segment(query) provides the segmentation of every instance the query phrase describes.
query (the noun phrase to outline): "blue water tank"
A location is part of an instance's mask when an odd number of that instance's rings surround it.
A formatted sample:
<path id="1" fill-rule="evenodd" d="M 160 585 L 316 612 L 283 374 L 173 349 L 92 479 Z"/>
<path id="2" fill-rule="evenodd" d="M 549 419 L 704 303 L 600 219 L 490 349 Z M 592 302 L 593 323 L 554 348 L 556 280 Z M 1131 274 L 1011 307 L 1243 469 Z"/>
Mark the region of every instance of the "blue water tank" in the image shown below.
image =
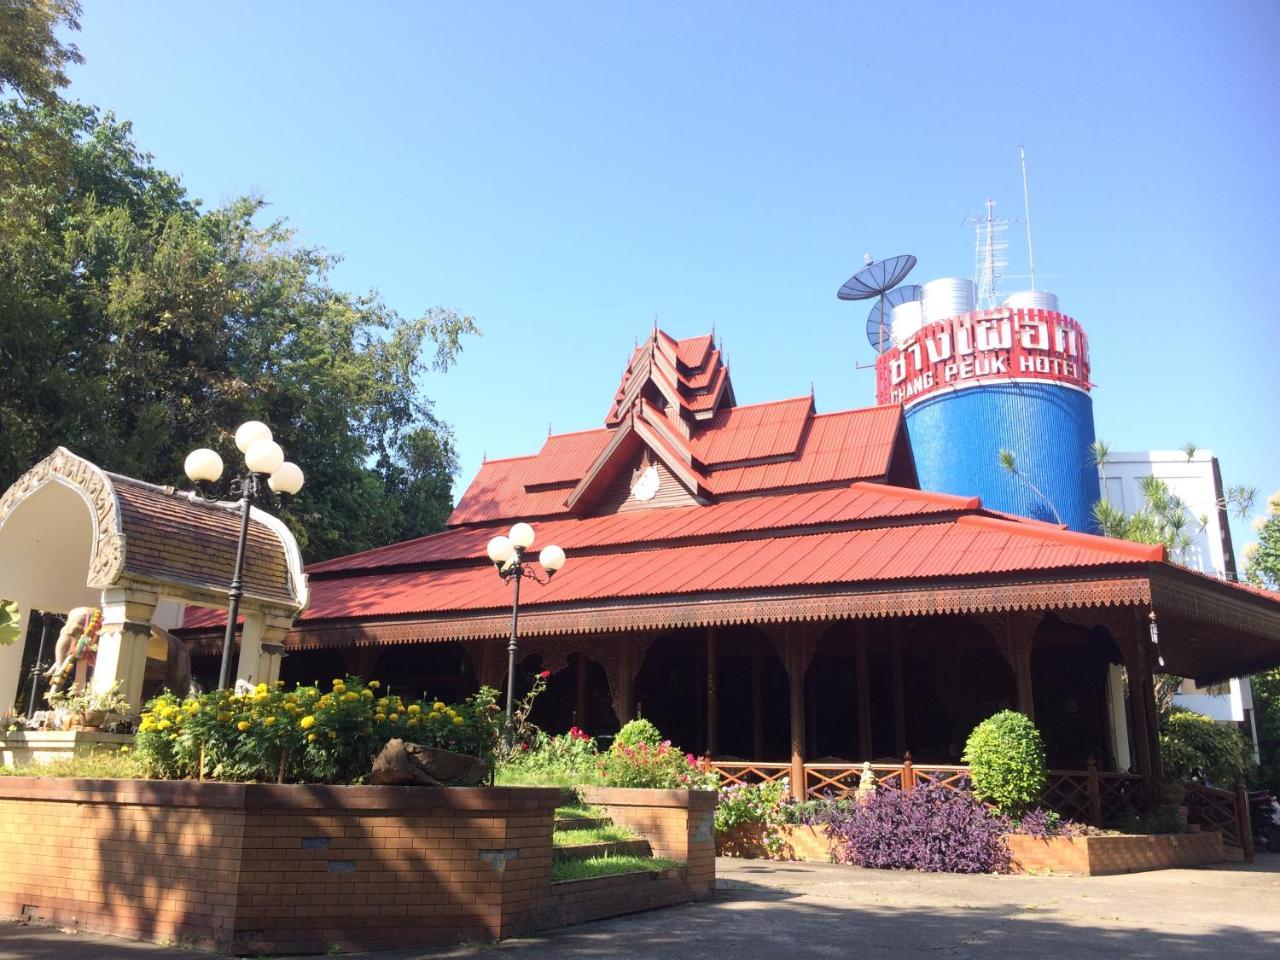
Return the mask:
<path id="1" fill-rule="evenodd" d="M 1097 471 L 1090 459 L 1090 446 L 1096 440 L 1091 397 L 1083 391 L 1047 383 L 1011 383 L 982 385 L 928 396 L 906 407 L 905 417 L 921 489 L 982 498 L 985 507 L 1055 522 L 1054 508 L 1062 522 L 1073 530 L 1096 532 L 1091 510 L 1101 496 Z M 1001 448 L 1014 452 L 1018 471 L 1029 483 L 1003 469 L 998 458 Z"/>

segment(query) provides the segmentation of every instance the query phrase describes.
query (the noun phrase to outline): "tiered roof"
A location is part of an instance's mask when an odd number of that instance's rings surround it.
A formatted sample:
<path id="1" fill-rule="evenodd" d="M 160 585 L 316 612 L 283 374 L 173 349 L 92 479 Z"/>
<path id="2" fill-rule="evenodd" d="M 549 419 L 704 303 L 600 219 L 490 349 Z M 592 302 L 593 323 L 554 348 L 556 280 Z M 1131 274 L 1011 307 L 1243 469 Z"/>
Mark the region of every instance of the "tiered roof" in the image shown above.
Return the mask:
<path id="1" fill-rule="evenodd" d="M 654 503 L 665 507 L 690 500 L 707 503 L 734 496 L 789 491 L 868 480 L 890 481 L 914 488 L 917 483 L 900 407 L 892 406 L 818 415 L 811 396 L 741 407 L 737 406 L 728 369 L 709 335 L 678 341 L 657 329 L 652 337 L 634 351 L 601 429 L 549 437 L 538 455 L 487 461 L 449 518 L 448 527 L 517 519 L 534 520 L 560 516 L 587 516 L 602 509 L 600 499 L 619 479 L 619 474 L 643 462 L 659 462 L 688 496 Z"/>
<path id="2" fill-rule="evenodd" d="M 516 520 L 537 521 L 538 544 L 559 543 L 571 558 L 563 574 L 521 595 L 522 635 L 556 635 L 733 623 L 1098 607 L 1162 605 L 1162 647 L 1172 669 L 1200 678 L 1236 675 L 1276 659 L 1280 606 L 1269 598 L 1165 564 L 1164 548 L 1068 531 L 1065 527 L 988 510 L 977 499 L 919 491 L 901 411 L 896 405 L 818 415 L 812 396 L 737 407 L 727 369 L 710 336 L 677 341 L 657 330 L 632 356 L 602 429 L 549 437 L 537 455 L 486 462 L 440 533 L 309 566 L 311 602 L 289 640 L 298 647 L 500 637 L 509 629 L 510 587 L 496 575 L 486 555 L 486 543 Z M 661 493 L 638 496 L 637 477 L 657 471 Z M 210 631 L 218 616 L 204 613 L 189 616 L 186 626 Z M 1202 641 L 1220 629 L 1221 644 Z"/>

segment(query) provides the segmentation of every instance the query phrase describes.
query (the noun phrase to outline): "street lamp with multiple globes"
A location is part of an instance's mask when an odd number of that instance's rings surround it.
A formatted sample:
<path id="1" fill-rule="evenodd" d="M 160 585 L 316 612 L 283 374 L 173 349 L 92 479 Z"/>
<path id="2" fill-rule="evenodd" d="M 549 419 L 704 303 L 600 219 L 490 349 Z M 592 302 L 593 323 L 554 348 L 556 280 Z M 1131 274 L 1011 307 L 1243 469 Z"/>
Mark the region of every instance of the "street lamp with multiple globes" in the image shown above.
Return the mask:
<path id="1" fill-rule="evenodd" d="M 487 553 L 503 580 L 513 582 L 513 605 L 510 637 L 508 647 L 508 671 L 506 717 L 508 729 L 512 723 L 516 659 L 518 650 L 517 635 L 519 609 L 520 581 L 526 577 L 544 585 L 564 566 L 566 559 L 563 549 L 553 544 L 545 547 L 539 552 L 538 561 L 546 574 L 545 580 L 538 576 L 526 554 L 535 541 L 535 531 L 529 523 L 519 522 L 514 525 L 506 536 L 499 535 L 490 540 L 487 547 Z"/>
<path id="2" fill-rule="evenodd" d="M 303 486 L 304 474 L 296 464 L 285 461 L 283 449 L 273 440 L 271 431 L 263 422 L 250 420 L 236 430 L 235 443 L 244 456 L 246 471 L 229 482 L 231 496 L 240 498 L 241 523 L 233 576 L 228 593 L 228 614 L 219 675 L 219 689 L 227 689 L 230 678 L 230 652 L 233 646 L 240 601 L 243 595 L 243 571 L 251 502 L 263 495 L 263 479 L 268 489 L 276 494 L 295 495 Z M 183 469 L 202 497 L 210 499 L 200 485 L 216 483 L 223 475 L 224 464 L 218 453 L 212 449 L 200 448 L 187 455 Z"/>

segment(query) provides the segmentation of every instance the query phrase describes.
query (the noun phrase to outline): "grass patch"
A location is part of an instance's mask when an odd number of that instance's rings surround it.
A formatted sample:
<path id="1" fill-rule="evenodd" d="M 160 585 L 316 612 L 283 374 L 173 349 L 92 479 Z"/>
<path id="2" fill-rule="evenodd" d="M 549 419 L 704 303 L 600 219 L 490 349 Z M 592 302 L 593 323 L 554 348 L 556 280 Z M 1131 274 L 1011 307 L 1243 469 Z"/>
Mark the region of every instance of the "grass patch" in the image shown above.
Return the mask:
<path id="1" fill-rule="evenodd" d="M 656 872 L 681 866 L 679 862 L 666 859 L 635 856 L 603 856 L 584 859 L 553 863 L 551 870 L 551 882 L 575 880 L 629 873 Z"/>
<path id="2" fill-rule="evenodd" d="M 525 769 L 517 766 L 503 765 L 495 770 L 495 785 L 500 786 L 578 787 L 584 782 L 582 776 L 563 771 L 553 771 L 542 769 Z"/>
<path id="3" fill-rule="evenodd" d="M 624 827 L 612 825 L 584 829 L 558 830 L 553 833 L 553 847 L 569 847 L 600 843 L 616 842 L 637 839 L 637 834 Z"/>
<path id="4" fill-rule="evenodd" d="M 582 803 L 559 805 L 555 811 L 555 816 L 560 819 L 602 818 L 605 814 L 601 809 Z"/>
<path id="5" fill-rule="evenodd" d="M 132 753 L 101 750 L 62 759 L 18 767 L 0 766 L 0 776 L 56 777 L 98 779 L 136 779 L 145 778 L 145 773 L 141 764 Z"/>

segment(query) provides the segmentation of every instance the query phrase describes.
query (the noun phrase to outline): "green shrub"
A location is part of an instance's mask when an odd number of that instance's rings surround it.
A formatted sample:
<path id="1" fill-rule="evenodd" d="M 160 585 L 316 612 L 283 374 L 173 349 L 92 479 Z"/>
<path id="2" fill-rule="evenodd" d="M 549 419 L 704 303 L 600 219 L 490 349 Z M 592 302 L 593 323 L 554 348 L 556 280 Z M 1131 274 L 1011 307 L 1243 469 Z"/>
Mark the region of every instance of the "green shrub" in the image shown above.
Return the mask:
<path id="1" fill-rule="evenodd" d="M 1196 781 L 1221 787 L 1232 787 L 1241 781 L 1247 768 L 1249 752 L 1245 739 L 1235 728 L 1215 721 L 1205 715 L 1174 707 L 1166 721 L 1160 737 L 1161 754 L 1166 776 L 1171 779 Z"/>
<path id="2" fill-rule="evenodd" d="M 262 684 L 243 692 L 217 691 L 183 699 L 167 693 L 151 700 L 141 715 L 135 747 L 138 759 L 150 775 L 170 779 L 203 777 L 217 780 L 303 782 L 345 784 L 362 782 L 371 770 L 373 758 L 393 737 L 490 759 L 497 741 L 500 717 L 491 688 L 484 688 L 460 705 L 447 705 L 439 701 L 408 702 L 395 695 L 379 695 L 379 682 L 335 679 L 329 692 L 301 684 L 292 690 Z"/>
<path id="3" fill-rule="evenodd" d="M 704 770 L 692 754 L 686 754 L 666 740 L 662 740 L 657 728 L 647 720 L 633 720 L 624 726 L 607 752 L 599 757 L 597 768 L 605 786 L 620 787 L 677 789 L 716 789 L 720 776 L 709 770 Z"/>
<path id="4" fill-rule="evenodd" d="M 974 795 L 977 799 L 991 803 L 1002 813 L 1016 816 L 1039 801 L 1047 779 L 1047 769 L 1043 742 L 1033 722 L 1020 712 L 1004 710 L 980 723 L 970 735 L 966 744 L 963 759 L 970 767 Z"/>
<path id="5" fill-rule="evenodd" d="M 662 741 L 662 737 L 657 727 L 649 721 L 641 718 L 632 720 L 622 726 L 615 738 L 613 743 L 631 747 L 643 743 L 651 747 L 657 747 Z"/>
<path id="6" fill-rule="evenodd" d="M 540 730 L 535 733 L 532 745 L 524 742 L 498 765 L 497 782 L 506 785 L 522 784 L 572 786 L 599 783 L 599 774 L 597 769 L 598 751 L 593 738 L 575 726 L 565 734 L 550 736 Z"/>

